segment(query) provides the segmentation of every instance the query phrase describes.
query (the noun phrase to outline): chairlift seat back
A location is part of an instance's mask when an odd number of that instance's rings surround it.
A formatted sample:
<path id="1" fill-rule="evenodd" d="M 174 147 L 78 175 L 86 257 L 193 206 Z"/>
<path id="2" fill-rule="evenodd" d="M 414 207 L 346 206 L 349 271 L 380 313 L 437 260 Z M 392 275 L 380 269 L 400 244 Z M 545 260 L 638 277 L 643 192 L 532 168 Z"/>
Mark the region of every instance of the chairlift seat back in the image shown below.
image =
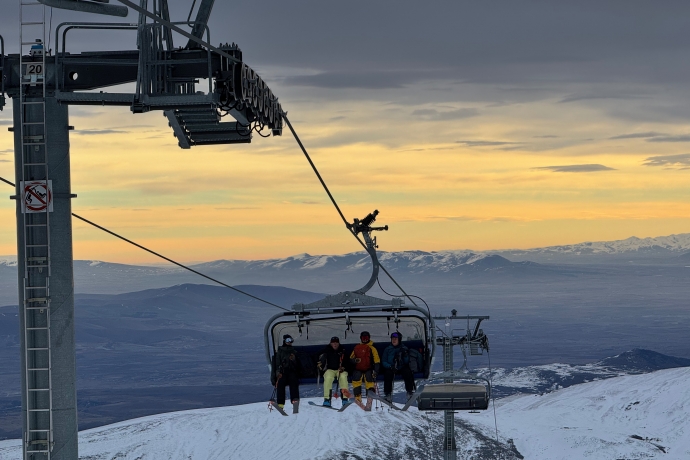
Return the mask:
<path id="1" fill-rule="evenodd" d="M 489 394 L 485 385 L 480 384 L 459 383 L 444 383 L 425 386 L 418 399 L 418 410 L 484 410 L 488 408 L 489 402 Z"/>

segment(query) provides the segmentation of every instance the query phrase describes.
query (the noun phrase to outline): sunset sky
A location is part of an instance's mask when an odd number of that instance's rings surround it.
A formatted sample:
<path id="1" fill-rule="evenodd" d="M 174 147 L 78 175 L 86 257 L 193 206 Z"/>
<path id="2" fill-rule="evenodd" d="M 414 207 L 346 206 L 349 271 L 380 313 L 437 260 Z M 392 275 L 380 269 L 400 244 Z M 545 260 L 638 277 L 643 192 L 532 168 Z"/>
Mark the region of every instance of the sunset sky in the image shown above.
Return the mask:
<path id="1" fill-rule="evenodd" d="M 683 1 L 502 1 L 478 2 L 451 0 L 424 3 L 401 0 L 339 2 L 216 0 L 211 26 L 212 42 L 237 42 L 246 60 L 270 85 L 349 220 L 380 209 L 379 223 L 391 229 L 378 237 L 381 251 L 522 248 L 690 232 L 690 3 Z M 287 128 L 281 137 L 255 138 L 251 144 L 179 149 L 162 112 L 134 115 L 125 107 L 70 107 L 72 180 L 74 212 L 180 261 L 275 258 L 301 253 L 336 255 L 361 249 L 347 232 Z M 158 263 L 156 259 L 76 220 L 74 224 L 75 258 L 132 263 Z M 71 51 L 135 49 L 135 35 L 119 36 L 80 31 L 71 42 Z M 0 204 L 0 255 L 16 254 L 14 202 L 7 199 L 13 190 L 7 185 Z M 0 114 L 0 176 L 14 181 L 10 104 Z M 0 13 L 0 34 L 6 39 L 6 53 L 17 53 L 17 1 Z M 104 20 L 98 17 L 55 10 L 53 25 L 66 20 Z M 185 20 L 189 2 L 171 0 L 173 20 Z"/>

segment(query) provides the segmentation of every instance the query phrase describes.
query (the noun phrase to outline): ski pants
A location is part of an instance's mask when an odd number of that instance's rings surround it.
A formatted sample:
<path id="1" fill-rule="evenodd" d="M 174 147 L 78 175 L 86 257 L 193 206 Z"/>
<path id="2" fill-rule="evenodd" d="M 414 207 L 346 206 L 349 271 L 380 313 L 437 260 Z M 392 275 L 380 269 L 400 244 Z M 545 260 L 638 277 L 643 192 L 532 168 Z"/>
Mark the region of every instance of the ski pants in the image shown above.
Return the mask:
<path id="1" fill-rule="evenodd" d="M 324 399 L 331 399 L 331 393 L 333 381 L 337 379 L 339 387 L 347 397 L 349 397 L 348 384 L 348 373 L 345 371 L 340 372 L 340 376 L 338 378 L 338 370 L 327 369 L 324 374 Z"/>
<path id="2" fill-rule="evenodd" d="M 412 393 L 414 390 L 414 375 L 408 365 L 396 371 L 391 368 L 384 369 L 384 394 L 389 396 L 392 392 L 393 388 L 393 381 L 396 374 L 402 375 L 404 380 L 407 393 Z"/>
<path id="3" fill-rule="evenodd" d="M 353 390 L 355 397 L 360 396 L 361 398 L 362 388 L 361 388 L 363 379 L 364 380 L 366 389 L 369 390 L 374 388 L 375 382 L 372 375 L 373 370 L 363 371 L 355 370 L 353 373 L 352 380 Z"/>
<path id="4" fill-rule="evenodd" d="M 299 391 L 299 380 L 297 375 L 293 372 L 285 372 L 282 376 L 277 383 L 277 404 L 281 405 L 285 405 L 286 395 L 286 387 L 289 386 L 290 392 L 291 401 L 300 400 Z"/>

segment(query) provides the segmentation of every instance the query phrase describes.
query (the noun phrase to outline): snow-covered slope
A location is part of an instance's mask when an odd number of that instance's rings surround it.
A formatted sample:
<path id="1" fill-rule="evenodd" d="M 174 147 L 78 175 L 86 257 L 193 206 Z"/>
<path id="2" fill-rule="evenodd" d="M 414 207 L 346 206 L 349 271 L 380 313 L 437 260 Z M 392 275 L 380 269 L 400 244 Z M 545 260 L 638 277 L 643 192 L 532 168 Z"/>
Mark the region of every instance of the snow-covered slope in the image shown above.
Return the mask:
<path id="1" fill-rule="evenodd" d="M 364 413 L 355 406 L 342 413 L 303 404 L 300 414 L 285 417 L 267 410 L 265 403 L 163 414 L 124 422 L 80 433 L 81 459 L 267 459 L 283 458 L 306 459 L 435 459 L 440 457 L 441 414 L 422 414 L 415 409 L 407 413 L 381 411 Z M 457 416 L 456 433 L 460 459 L 479 459 L 492 458 L 542 460 L 603 459 L 688 459 L 690 453 L 690 368 L 679 368 L 640 375 L 620 377 L 578 385 L 543 395 L 514 396 L 496 402 L 496 413 L 499 436 L 496 443 L 493 410 L 476 414 L 462 413 Z M 20 440 L 0 441 L 0 460 L 20 458 Z"/>
<path id="2" fill-rule="evenodd" d="M 646 459 L 650 458 L 679 459 L 690 459 L 690 368 L 679 368 L 640 375 L 619 377 L 575 386 L 548 394 L 512 397 L 497 401 L 498 426 L 501 435 L 513 439 L 518 450 L 527 459 Z M 481 414 L 462 414 L 461 418 L 482 426 L 485 432 L 494 428 L 493 414 L 485 412 Z"/>

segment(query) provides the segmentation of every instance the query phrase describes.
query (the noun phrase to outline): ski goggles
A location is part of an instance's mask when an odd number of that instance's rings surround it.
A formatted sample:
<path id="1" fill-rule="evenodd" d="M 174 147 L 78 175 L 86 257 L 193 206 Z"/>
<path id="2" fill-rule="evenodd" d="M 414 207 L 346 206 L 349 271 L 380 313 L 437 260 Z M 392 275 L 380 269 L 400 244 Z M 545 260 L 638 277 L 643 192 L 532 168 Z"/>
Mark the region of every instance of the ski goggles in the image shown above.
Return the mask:
<path id="1" fill-rule="evenodd" d="M 293 343 L 294 340 L 291 338 L 287 338 L 286 340 L 285 338 L 285 343 Z"/>
<path id="2" fill-rule="evenodd" d="M 335 336 L 330 339 L 330 343 L 339 343 L 339 337 Z"/>

